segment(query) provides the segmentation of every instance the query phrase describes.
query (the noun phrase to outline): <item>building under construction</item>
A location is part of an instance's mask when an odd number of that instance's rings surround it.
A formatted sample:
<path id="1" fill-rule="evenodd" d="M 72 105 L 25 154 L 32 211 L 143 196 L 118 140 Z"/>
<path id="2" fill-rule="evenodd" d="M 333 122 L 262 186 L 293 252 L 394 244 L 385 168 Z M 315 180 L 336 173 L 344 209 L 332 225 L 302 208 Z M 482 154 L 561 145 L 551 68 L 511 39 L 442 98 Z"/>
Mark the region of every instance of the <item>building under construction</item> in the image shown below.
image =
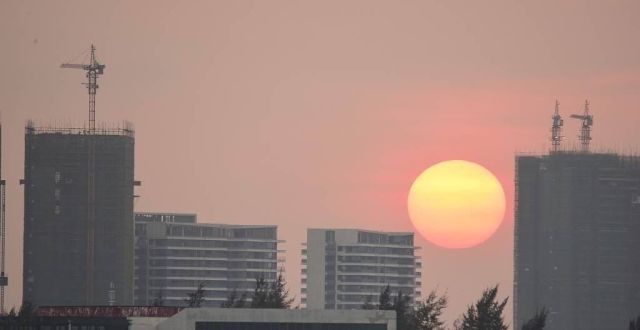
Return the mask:
<path id="1" fill-rule="evenodd" d="M 111 129 L 97 128 L 90 130 L 47 127 L 36 127 L 30 121 L 25 129 L 24 216 L 24 245 L 23 298 L 37 305 L 126 305 L 132 303 L 133 283 L 133 243 L 134 131 L 130 125 Z"/>
<path id="2" fill-rule="evenodd" d="M 552 131 L 552 150 L 544 156 L 516 156 L 516 173 L 514 281 L 514 323 L 517 330 L 540 309 L 545 308 L 549 311 L 546 329 L 623 329 L 628 326 L 629 320 L 636 317 L 640 311 L 640 157 L 606 153 L 593 153 L 589 151 L 590 131 L 593 121 L 586 104 L 584 115 L 571 116 L 583 121 L 581 135 L 582 149 L 573 151 L 562 150 L 559 143 L 562 123 L 557 110 Z"/>

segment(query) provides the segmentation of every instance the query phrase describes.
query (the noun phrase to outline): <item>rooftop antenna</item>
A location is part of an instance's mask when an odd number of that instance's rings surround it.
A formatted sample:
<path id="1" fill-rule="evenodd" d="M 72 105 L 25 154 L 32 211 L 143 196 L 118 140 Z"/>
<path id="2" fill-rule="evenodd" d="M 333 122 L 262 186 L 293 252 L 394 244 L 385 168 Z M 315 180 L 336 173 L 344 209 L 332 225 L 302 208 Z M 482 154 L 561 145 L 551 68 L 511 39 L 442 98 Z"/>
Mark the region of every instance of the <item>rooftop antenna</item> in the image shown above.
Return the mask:
<path id="1" fill-rule="evenodd" d="M 561 134 L 562 132 L 563 120 L 559 113 L 559 103 L 556 99 L 554 116 L 552 117 L 553 121 L 551 132 L 552 152 L 558 152 L 559 150 L 561 141 L 563 137 Z"/>
<path id="2" fill-rule="evenodd" d="M 579 138 L 581 145 L 581 151 L 585 153 L 589 152 L 589 146 L 591 139 L 592 141 L 591 134 L 591 128 L 593 124 L 593 116 L 589 112 L 589 101 L 585 99 L 584 111 L 582 115 L 571 114 L 571 118 L 579 119 L 582 120 L 582 124 L 581 131 Z"/>
<path id="3" fill-rule="evenodd" d="M 88 170 L 87 187 L 88 191 L 87 208 L 87 219 L 86 248 L 85 261 L 86 265 L 85 272 L 85 294 L 86 304 L 90 305 L 94 303 L 94 272 L 95 230 L 95 141 L 94 137 L 95 133 L 95 97 L 98 86 L 97 81 L 98 75 L 102 75 L 104 71 L 105 65 L 99 63 L 96 59 L 94 46 L 92 43 L 89 64 L 80 64 L 62 63 L 61 68 L 85 69 L 88 82 L 83 84 L 87 86 L 89 97 L 89 117 L 88 146 Z"/>

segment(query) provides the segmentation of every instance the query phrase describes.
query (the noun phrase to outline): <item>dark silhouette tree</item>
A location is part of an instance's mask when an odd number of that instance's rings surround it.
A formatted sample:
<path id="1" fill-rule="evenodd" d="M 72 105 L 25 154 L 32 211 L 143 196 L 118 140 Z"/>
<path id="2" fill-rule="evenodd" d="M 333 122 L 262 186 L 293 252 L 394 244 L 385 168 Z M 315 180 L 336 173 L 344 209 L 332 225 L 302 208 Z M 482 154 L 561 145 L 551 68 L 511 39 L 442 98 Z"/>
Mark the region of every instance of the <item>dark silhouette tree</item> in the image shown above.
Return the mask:
<path id="1" fill-rule="evenodd" d="M 630 320 L 629 326 L 629 330 L 640 330 L 640 316 L 639 316 L 635 319 L 637 320 Z"/>
<path id="2" fill-rule="evenodd" d="M 162 290 L 158 290 L 157 293 L 152 302 L 152 306 L 157 307 L 165 306 L 164 305 L 164 301 L 163 292 Z"/>
<path id="3" fill-rule="evenodd" d="M 498 285 L 494 286 L 496 287 L 486 289 L 479 300 L 475 304 L 468 306 L 467 310 L 455 324 L 456 329 L 463 330 L 508 330 L 508 326 L 506 325 L 502 314 L 508 300 L 508 297 L 501 301 L 497 301 Z"/>
<path id="4" fill-rule="evenodd" d="M 247 293 L 245 292 L 241 293 L 243 294 L 238 294 L 237 290 L 233 289 L 231 293 L 228 296 L 226 301 L 222 303 L 220 307 L 223 308 L 244 308 L 246 303 Z"/>
<path id="5" fill-rule="evenodd" d="M 411 296 L 402 294 L 402 291 L 398 291 L 397 295 L 393 298 L 393 309 L 396 313 L 396 330 L 412 330 L 414 322 L 414 312 L 411 305 Z"/>
<path id="6" fill-rule="evenodd" d="M 535 315 L 522 326 L 522 330 L 543 330 L 546 324 L 546 320 L 548 315 L 548 311 L 544 306 L 542 309 L 538 311 Z"/>
<path id="7" fill-rule="evenodd" d="M 448 306 L 448 298 L 446 293 L 439 297 L 434 289 L 424 300 L 417 303 L 414 310 L 413 323 L 415 330 L 444 330 L 445 322 L 441 319 L 443 311 Z"/>
<path id="8" fill-rule="evenodd" d="M 17 318 L 23 320 L 27 320 L 36 316 L 36 310 L 34 305 L 28 300 L 24 300 L 18 312 Z"/>
<path id="9" fill-rule="evenodd" d="M 379 297 L 378 309 L 381 310 L 392 310 L 394 309 L 393 302 L 391 295 L 390 285 L 388 283 L 385 288 L 381 293 Z"/>
<path id="10" fill-rule="evenodd" d="M 366 300 L 365 301 L 361 307 L 361 309 L 366 310 L 374 310 L 378 308 L 373 304 L 373 299 L 371 296 L 367 296 Z"/>
<path id="11" fill-rule="evenodd" d="M 251 295 L 252 300 L 250 306 L 252 308 L 267 308 L 269 295 L 269 283 L 265 280 L 263 276 L 261 276 L 256 279 L 256 284 L 252 297 Z"/>
<path id="12" fill-rule="evenodd" d="M 267 308 L 284 309 L 289 309 L 295 298 L 289 298 L 289 292 L 286 286 L 286 282 L 282 273 L 279 273 L 276 280 L 270 285 L 270 289 L 267 296 Z"/>
<path id="13" fill-rule="evenodd" d="M 185 300 L 186 304 L 187 302 L 187 307 L 195 308 L 196 307 L 201 307 L 204 301 L 205 301 L 205 297 L 206 291 L 205 293 L 204 286 L 205 286 L 203 282 L 200 282 L 197 288 L 194 292 L 188 293 L 187 294 L 188 297 Z"/>

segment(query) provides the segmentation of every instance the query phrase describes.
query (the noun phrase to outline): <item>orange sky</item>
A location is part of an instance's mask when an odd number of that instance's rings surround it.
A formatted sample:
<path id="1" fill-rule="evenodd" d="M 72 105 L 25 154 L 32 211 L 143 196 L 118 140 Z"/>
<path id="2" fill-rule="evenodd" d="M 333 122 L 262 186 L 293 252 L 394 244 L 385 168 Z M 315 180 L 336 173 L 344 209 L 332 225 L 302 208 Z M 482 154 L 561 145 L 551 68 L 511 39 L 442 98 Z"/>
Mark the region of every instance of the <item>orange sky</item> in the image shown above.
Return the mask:
<path id="1" fill-rule="evenodd" d="M 585 98 L 590 99 L 595 120 L 594 145 L 638 152 L 640 112 L 640 43 L 639 2 L 635 1 L 372 1 L 134 1 L 1 1 L 0 6 L 0 105 L 3 127 L 3 175 L 8 181 L 9 305 L 18 303 L 21 293 L 22 188 L 18 185 L 23 165 L 23 124 L 28 117 L 47 123 L 81 123 L 87 116 L 87 99 L 81 71 L 63 70 L 58 66 L 96 43 L 99 58 L 107 65 L 97 96 L 97 119 L 103 121 L 131 120 L 136 126 L 136 178 L 143 181 L 135 208 L 140 211 L 198 212 L 200 221 L 245 224 L 277 224 L 288 251 L 287 280 L 298 297 L 300 245 L 307 227 L 359 227 L 383 230 L 412 230 L 405 203 L 413 179 L 430 165 L 446 159 L 464 159 L 480 163 L 498 176 L 507 194 L 507 217 L 495 236 L 476 249 L 445 250 L 418 239 L 423 259 L 423 292 L 435 287 L 448 291 L 451 301 L 446 316 L 451 322 L 488 286 L 499 283 L 503 294 L 511 296 L 514 152 L 546 149 L 555 98 L 559 98 L 563 116 L 580 111 Z M 568 119 L 565 134 L 573 143 L 578 131 L 578 123 Z"/>

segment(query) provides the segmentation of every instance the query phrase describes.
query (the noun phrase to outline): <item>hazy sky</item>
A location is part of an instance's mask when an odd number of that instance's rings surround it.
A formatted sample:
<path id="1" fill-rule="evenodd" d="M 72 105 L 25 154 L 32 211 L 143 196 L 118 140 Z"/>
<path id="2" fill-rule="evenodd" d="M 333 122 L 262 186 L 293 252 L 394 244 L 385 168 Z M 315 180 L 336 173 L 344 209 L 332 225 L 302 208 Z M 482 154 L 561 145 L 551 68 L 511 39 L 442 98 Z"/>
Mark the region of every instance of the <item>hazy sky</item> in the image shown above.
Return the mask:
<path id="1" fill-rule="evenodd" d="M 137 211 L 197 212 L 201 222 L 278 225 L 280 238 L 287 240 L 287 278 L 293 293 L 299 297 L 300 248 L 308 227 L 357 227 L 380 230 L 413 230 L 406 211 L 406 196 L 413 179 L 431 164 L 448 159 L 464 159 L 480 163 L 496 174 L 507 192 L 507 215 L 496 235 L 480 247 L 464 250 L 444 250 L 417 238 L 423 260 L 423 293 L 435 287 L 448 291 L 451 301 L 446 316 L 451 322 L 488 286 L 500 283 L 502 295 L 512 295 L 513 203 L 514 153 L 546 151 L 554 102 L 559 99 L 564 116 L 581 111 L 585 97 L 590 99 L 595 120 L 594 145 L 626 151 L 639 151 L 640 95 L 640 2 L 636 1 L 254 1 L 5 1 L 0 2 L 0 106 L 3 128 L 3 175 L 8 183 L 8 305 L 18 305 L 21 297 L 23 190 L 17 181 L 23 177 L 24 121 L 30 117 L 44 124 L 79 125 L 87 118 L 87 99 L 83 71 L 59 69 L 59 65 L 96 44 L 99 59 L 107 65 L 97 96 L 97 119 L 110 122 L 129 120 L 136 126 L 136 179 L 143 181 L 135 207 Z M 574 144 L 580 123 L 567 118 L 565 136 Z"/>

